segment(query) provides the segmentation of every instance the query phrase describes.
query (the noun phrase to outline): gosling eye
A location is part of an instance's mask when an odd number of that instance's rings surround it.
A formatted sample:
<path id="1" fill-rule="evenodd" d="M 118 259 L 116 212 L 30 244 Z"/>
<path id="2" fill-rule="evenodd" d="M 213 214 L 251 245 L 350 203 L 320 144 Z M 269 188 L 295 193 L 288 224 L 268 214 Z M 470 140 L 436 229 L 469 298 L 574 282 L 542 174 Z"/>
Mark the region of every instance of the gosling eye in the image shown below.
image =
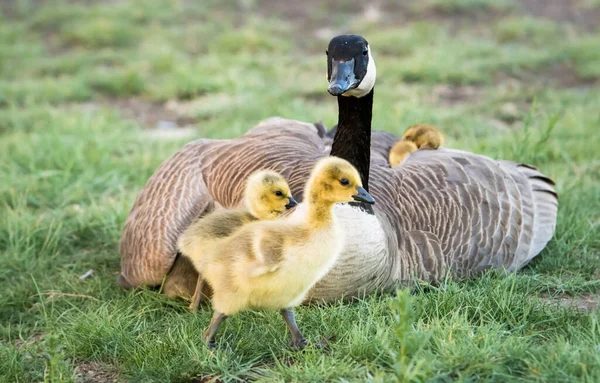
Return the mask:
<path id="1" fill-rule="evenodd" d="M 342 186 L 348 186 L 349 184 L 349 180 L 347 178 L 343 178 L 339 181 Z"/>
<path id="2" fill-rule="evenodd" d="M 281 197 L 283 196 L 283 192 L 280 190 L 276 190 L 274 193 L 276 196 Z"/>
<path id="3" fill-rule="evenodd" d="M 364 50 L 363 50 L 362 54 L 365 56 L 369 55 L 368 54 L 368 50 L 366 49 Z"/>

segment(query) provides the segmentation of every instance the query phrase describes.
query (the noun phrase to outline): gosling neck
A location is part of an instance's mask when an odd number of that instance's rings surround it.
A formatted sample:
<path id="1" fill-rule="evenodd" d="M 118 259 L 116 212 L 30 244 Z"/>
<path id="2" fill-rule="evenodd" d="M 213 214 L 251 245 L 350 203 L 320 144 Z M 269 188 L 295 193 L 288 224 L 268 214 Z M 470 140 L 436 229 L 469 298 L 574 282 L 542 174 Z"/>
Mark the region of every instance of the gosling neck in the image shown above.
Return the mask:
<path id="1" fill-rule="evenodd" d="M 307 212 L 308 210 L 307 222 L 308 226 L 315 229 L 321 229 L 331 225 L 334 219 L 333 208 L 334 204 L 330 202 L 322 201 L 312 196 L 308 200 Z"/>
<path id="2" fill-rule="evenodd" d="M 371 129 L 372 111 L 374 90 L 373 89 L 366 95 L 359 98 L 352 96 L 338 96 L 338 124 L 330 155 L 339 157 L 348 161 L 357 169 L 361 177 L 363 187 L 368 191 L 370 161 Z"/>

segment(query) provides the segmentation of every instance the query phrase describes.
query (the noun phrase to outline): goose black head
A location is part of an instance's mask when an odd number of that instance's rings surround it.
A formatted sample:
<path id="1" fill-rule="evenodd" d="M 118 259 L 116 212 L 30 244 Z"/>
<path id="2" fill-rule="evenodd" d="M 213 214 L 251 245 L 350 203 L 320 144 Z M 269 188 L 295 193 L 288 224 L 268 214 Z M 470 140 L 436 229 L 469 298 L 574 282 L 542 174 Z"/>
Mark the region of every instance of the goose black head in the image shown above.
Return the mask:
<path id="1" fill-rule="evenodd" d="M 374 87 L 376 76 L 376 69 L 374 61 L 371 54 L 368 42 L 362 36 L 356 35 L 341 35 L 333 38 L 330 42 L 326 52 L 328 64 L 327 79 L 329 83 L 328 91 L 331 95 L 338 96 L 342 95 L 347 96 L 362 97 L 369 93 Z"/>

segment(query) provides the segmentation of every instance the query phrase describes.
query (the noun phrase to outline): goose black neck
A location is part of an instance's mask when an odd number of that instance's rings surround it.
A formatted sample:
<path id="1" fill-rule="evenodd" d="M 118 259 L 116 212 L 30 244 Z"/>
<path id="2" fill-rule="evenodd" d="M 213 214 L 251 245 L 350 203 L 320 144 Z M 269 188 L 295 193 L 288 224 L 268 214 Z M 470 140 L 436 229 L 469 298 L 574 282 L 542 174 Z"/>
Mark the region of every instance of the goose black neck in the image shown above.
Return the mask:
<path id="1" fill-rule="evenodd" d="M 339 113 L 337 130 L 334 138 L 330 155 L 339 157 L 348 161 L 358 169 L 364 188 L 368 191 L 370 160 L 371 128 L 373 97 L 374 92 L 372 89 L 368 94 L 360 98 L 354 97 L 338 96 L 338 101 Z"/>

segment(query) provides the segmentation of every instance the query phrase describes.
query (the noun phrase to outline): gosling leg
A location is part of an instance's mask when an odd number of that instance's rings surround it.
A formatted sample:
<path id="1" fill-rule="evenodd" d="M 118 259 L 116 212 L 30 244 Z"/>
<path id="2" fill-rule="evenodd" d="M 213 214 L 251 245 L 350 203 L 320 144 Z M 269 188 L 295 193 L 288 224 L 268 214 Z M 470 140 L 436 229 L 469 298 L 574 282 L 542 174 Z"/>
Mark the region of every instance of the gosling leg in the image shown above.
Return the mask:
<path id="1" fill-rule="evenodd" d="M 216 345 L 215 339 L 217 331 L 222 323 L 227 317 L 226 315 L 222 313 L 215 310 L 212 317 L 210 324 L 203 337 L 209 348 L 214 348 Z"/>
<path id="2" fill-rule="evenodd" d="M 285 308 L 281 310 L 281 314 L 289 329 L 292 339 L 292 347 L 297 350 L 304 348 L 306 346 L 307 342 L 297 325 L 295 318 L 294 312 L 292 308 Z"/>
<path id="3" fill-rule="evenodd" d="M 192 312 L 196 312 L 199 306 L 202 301 L 203 296 L 204 280 L 200 274 L 198 278 L 195 290 L 193 295 L 191 301 L 189 308 Z"/>

